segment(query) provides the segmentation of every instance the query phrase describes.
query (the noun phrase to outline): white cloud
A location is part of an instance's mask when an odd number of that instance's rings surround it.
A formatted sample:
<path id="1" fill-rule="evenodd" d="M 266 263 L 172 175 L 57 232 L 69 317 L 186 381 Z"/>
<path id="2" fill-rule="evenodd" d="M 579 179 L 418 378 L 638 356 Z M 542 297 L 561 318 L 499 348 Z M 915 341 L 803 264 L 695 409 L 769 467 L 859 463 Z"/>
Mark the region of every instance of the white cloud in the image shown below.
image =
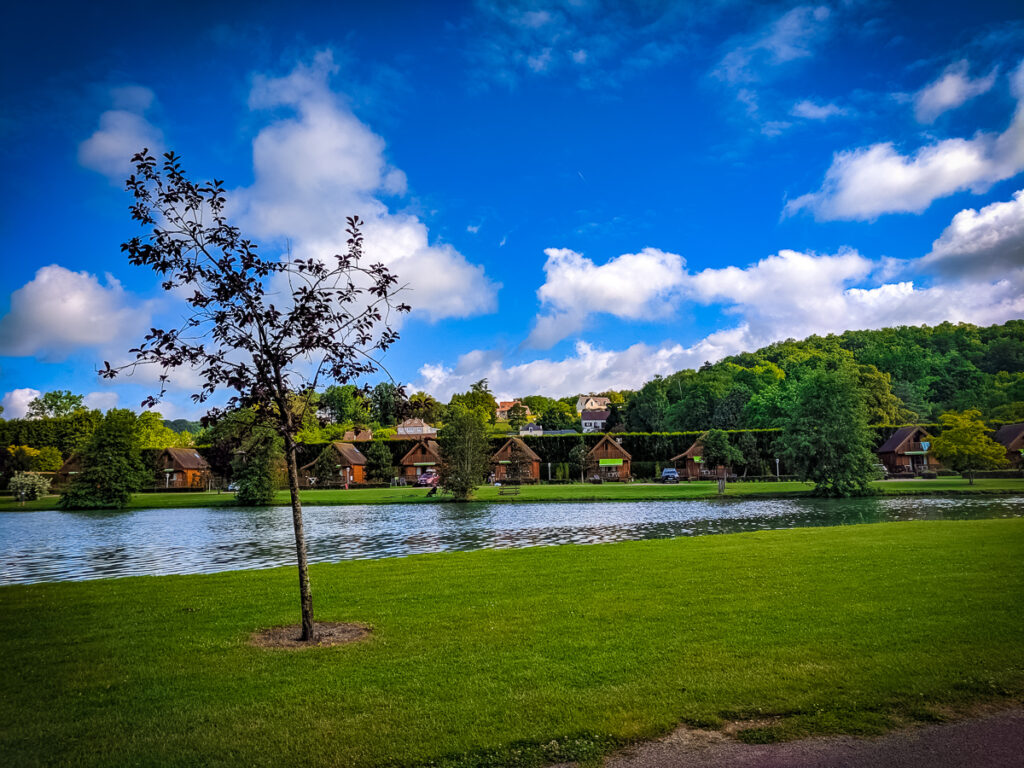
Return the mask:
<path id="1" fill-rule="evenodd" d="M 544 251 L 548 258 L 543 268 L 547 277 L 537 293 L 546 314 L 538 318 L 527 342 L 529 346 L 548 347 L 560 340 L 583 330 L 590 314 L 603 313 L 626 319 L 639 319 L 666 315 L 674 308 L 671 299 L 682 283 L 684 260 L 678 255 L 648 247 L 635 254 L 623 254 L 599 266 L 590 259 L 572 250 L 551 248 Z"/>
<path id="2" fill-rule="evenodd" d="M 821 104 L 808 100 L 802 100 L 793 105 L 790 111 L 791 115 L 804 119 L 822 121 L 834 116 L 838 116 L 847 114 L 847 110 L 833 103 Z"/>
<path id="3" fill-rule="evenodd" d="M 848 248 L 833 255 L 818 255 L 785 250 L 747 266 L 710 269 L 685 275 L 679 292 L 696 304 L 721 304 L 726 314 L 737 318 L 735 326 L 714 332 L 690 345 L 667 342 L 660 345 L 636 344 L 621 350 L 604 350 L 582 341 L 577 343 L 573 354 L 561 359 L 544 358 L 507 366 L 500 352 L 476 350 L 460 357 L 454 366 L 427 364 L 420 369 L 420 380 L 414 385 L 444 399 L 485 376 L 498 396 L 509 397 L 535 393 L 560 396 L 609 388 L 636 388 L 656 374 L 666 374 L 743 351 L 751 351 L 780 339 L 861 329 L 953 321 L 986 325 L 1024 316 L 1024 270 L 1017 270 L 991 282 L 966 282 L 919 287 L 910 281 L 886 282 L 900 266 L 889 260 L 871 260 Z"/>
<path id="4" fill-rule="evenodd" d="M 933 269 L 943 274 L 958 275 L 977 278 L 1005 276 L 1015 270 L 1024 268 L 1024 190 L 1018 190 L 1010 201 L 993 203 L 979 210 L 965 209 L 956 214 L 950 224 L 933 244 L 931 252 L 920 261 L 921 268 Z"/>
<path id="5" fill-rule="evenodd" d="M 91 392 L 85 395 L 83 402 L 87 408 L 105 411 L 118 407 L 120 397 L 118 393 L 113 391 L 103 391 Z"/>
<path id="6" fill-rule="evenodd" d="M 988 75 L 973 80 L 968 76 L 969 64 L 965 59 L 948 66 L 940 77 L 914 95 L 915 116 L 919 123 L 932 123 L 938 116 L 947 111 L 959 107 L 967 101 L 990 90 L 995 83 L 997 71 L 993 69 Z"/>
<path id="7" fill-rule="evenodd" d="M 326 258 L 346 248 L 346 216 L 358 215 L 366 222 L 364 250 L 368 258 L 386 264 L 410 290 L 401 299 L 430 319 L 470 316 L 495 310 L 498 285 L 489 280 L 481 266 L 472 264 L 451 245 L 430 243 L 427 227 L 413 214 L 393 214 L 380 197 L 404 195 L 407 186 L 404 173 L 386 162 L 384 140 L 360 121 L 330 89 L 327 81 L 335 69 L 331 53 L 320 53 L 311 66 L 299 65 L 287 76 L 278 78 L 256 77 L 250 97 L 250 107 L 255 110 L 285 107 L 294 111 L 294 116 L 280 118 L 261 130 L 253 142 L 254 184 L 234 191 L 230 198 L 235 219 L 244 230 L 260 238 L 288 239 L 297 257 Z"/>
<path id="8" fill-rule="evenodd" d="M 116 108 L 103 112 L 100 116 L 98 129 L 78 146 L 78 162 L 83 166 L 107 176 L 113 182 L 121 184 L 133 170 L 130 158 L 146 146 L 156 155 L 163 151 L 163 137 L 161 131 L 146 120 L 144 113 L 152 104 L 154 97 L 152 90 L 138 86 L 126 86 L 111 90 L 111 98 Z"/>
<path id="9" fill-rule="evenodd" d="M 126 351 L 128 343 L 141 341 L 140 330 L 149 327 L 150 305 L 139 302 L 124 290 L 119 281 L 110 274 L 105 275 L 105 285 L 94 275 L 85 271 L 75 272 L 55 264 L 40 268 L 32 280 L 11 294 L 9 313 L 0 320 L 0 355 L 31 356 L 48 360 L 60 360 L 83 348 L 106 349 L 122 346 Z"/>
<path id="10" fill-rule="evenodd" d="M 19 388 L 6 393 L 0 402 L 3 407 L 2 417 L 5 419 L 13 419 L 24 418 L 28 411 L 29 404 L 43 393 L 39 390 L 30 388 Z"/>
<path id="11" fill-rule="evenodd" d="M 942 140 L 923 147 L 911 155 L 903 155 L 889 142 L 836 153 L 820 190 L 791 200 L 785 207 L 785 213 L 791 215 L 806 208 L 819 220 L 872 220 L 883 214 L 901 212 L 921 213 L 936 199 L 964 190 L 980 194 L 994 183 L 1012 177 L 1024 169 L 1024 63 L 1011 75 L 1011 88 L 1018 104 L 1010 125 L 1001 135 L 979 133 L 969 139 L 958 138 Z"/>
<path id="12" fill-rule="evenodd" d="M 718 78 L 732 84 L 752 82 L 760 80 L 765 69 L 812 55 L 814 47 L 828 30 L 829 8 L 822 6 L 798 6 L 788 11 L 767 27 L 759 31 L 731 49 L 721 60 L 713 73 Z"/>

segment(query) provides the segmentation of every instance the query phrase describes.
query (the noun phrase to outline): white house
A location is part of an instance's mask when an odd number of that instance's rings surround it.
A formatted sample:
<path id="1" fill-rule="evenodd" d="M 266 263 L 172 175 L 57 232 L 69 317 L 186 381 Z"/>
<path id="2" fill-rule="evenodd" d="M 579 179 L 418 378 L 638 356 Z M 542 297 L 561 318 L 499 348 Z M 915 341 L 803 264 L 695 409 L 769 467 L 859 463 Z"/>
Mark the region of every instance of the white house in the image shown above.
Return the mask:
<path id="1" fill-rule="evenodd" d="M 608 408 L 603 410 L 586 410 L 582 411 L 581 416 L 582 428 L 584 433 L 597 432 L 601 432 L 605 431 L 605 426 L 611 412 Z"/>
<path id="2" fill-rule="evenodd" d="M 397 425 L 395 433 L 399 436 L 432 436 L 436 434 L 437 430 L 423 420 L 418 418 L 409 418 Z"/>
<path id="3" fill-rule="evenodd" d="M 576 407 L 577 412 L 582 414 L 586 410 L 598 410 L 607 409 L 610 404 L 610 399 L 607 397 L 601 397 L 589 395 L 579 395 Z"/>

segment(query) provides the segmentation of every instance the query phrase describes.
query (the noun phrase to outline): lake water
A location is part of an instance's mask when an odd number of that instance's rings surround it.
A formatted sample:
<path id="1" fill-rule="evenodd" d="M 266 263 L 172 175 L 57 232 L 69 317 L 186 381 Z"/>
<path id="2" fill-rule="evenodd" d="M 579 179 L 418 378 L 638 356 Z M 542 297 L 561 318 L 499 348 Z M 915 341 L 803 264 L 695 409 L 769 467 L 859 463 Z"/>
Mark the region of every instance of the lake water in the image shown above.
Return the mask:
<path id="1" fill-rule="evenodd" d="M 1024 515 L 1024 495 L 971 498 L 909 497 L 836 500 L 802 499 L 652 501 L 648 502 L 376 505 L 370 506 L 305 506 L 304 515 L 310 562 L 331 562 L 445 551 L 593 543 L 811 526 L 825 526 L 894 521 L 1019 517 Z M 186 574 L 292 565 L 296 559 L 289 507 L 168 509 L 99 513 L 45 511 L 0 513 L 0 584 L 105 578 L 135 575 Z"/>

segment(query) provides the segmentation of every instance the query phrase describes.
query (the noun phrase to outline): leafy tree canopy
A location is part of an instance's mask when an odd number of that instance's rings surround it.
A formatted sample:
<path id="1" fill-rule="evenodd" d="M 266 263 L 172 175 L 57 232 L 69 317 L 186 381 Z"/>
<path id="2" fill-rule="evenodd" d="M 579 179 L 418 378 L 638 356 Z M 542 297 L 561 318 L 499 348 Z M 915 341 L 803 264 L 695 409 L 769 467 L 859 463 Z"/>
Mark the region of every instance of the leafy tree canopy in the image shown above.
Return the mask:
<path id="1" fill-rule="evenodd" d="M 942 432 L 932 441 L 931 454 L 943 466 L 968 475 L 970 484 L 973 484 L 975 471 L 1005 466 L 1007 462 L 1005 448 L 990 437 L 991 429 L 987 427 L 981 419 L 980 411 L 973 409 L 962 412 L 950 411 L 941 415 Z"/>
<path id="2" fill-rule="evenodd" d="M 45 393 L 29 402 L 27 417 L 31 419 L 64 417 L 84 408 L 84 396 L 75 394 L 68 390 L 58 390 Z"/>

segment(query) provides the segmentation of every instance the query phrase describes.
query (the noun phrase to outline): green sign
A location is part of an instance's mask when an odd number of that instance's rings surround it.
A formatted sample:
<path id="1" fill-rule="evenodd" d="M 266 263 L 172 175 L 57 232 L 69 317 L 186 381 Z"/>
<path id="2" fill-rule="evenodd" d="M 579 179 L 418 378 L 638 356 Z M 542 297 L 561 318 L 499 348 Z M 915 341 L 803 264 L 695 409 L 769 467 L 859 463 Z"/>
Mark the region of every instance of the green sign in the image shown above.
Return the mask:
<path id="1" fill-rule="evenodd" d="M 623 463 L 623 459 L 599 459 L 599 466 L 621 466 Z"/>

